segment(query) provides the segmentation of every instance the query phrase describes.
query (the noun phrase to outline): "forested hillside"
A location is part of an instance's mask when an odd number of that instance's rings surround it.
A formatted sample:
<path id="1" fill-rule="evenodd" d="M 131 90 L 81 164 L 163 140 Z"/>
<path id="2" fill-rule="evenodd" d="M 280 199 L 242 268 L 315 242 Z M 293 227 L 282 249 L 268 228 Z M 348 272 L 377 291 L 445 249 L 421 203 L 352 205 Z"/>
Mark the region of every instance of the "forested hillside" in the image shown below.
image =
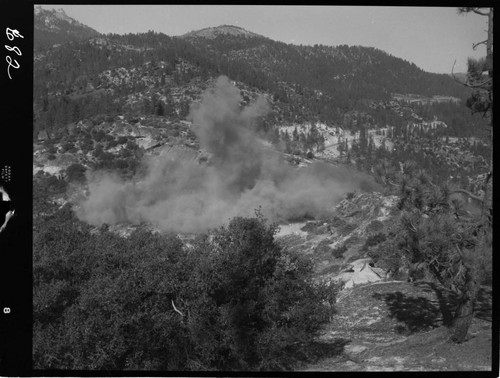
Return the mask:
<path id="1" fill-rule="evenodd" d="M 386 359 L 398 359 L 387 370 L 487 370 L 491 350 L 486 341 L 491 328 L 492 240 L 492 214 L 485 193 L 491 193 L 491 141 L 487 136 L 488 117 L 471 112 L 472 90 L 448 75 L 427 73 L 414 64 L 371 47 L 285 44 L 232 25 L 206 28 L 175 37 L 156 32 L 103 35 L 60 12 L 35 8 L 35 41 L 33 103 L 33 360 L 35 369 L 105 370 L 246 371 L 307 370 L 319 363 L 323 370 L 384 370 Z M 454 342 L 447 355 L 442 346 Z"/>
<path id="2" fill-rule="evenodd" d="M 93 97 L 106 94 L 119 106 L 123 104 L 125 95 L 142 92 L 148 86 L 157 86 L 188 85 L 192 79 L 205 79 L 223 74 L 234 80 L 267 93 L 282 111 L 288 121 L 314 120 L 327 123 L 340 122 L 347 111 L 370 109 L 368 105 L 374 101 L 391 100 L 393 93 L 411 93 L 423 96 L 443 95 L 463 100 L 467 97 L 468 90 L 457 83 L 449 76 L 426 73 L 413 64 L 391 56 L 377 49 L 358 46 L 303 46 L 289 45 L 259 36 L 221 33 L 210 39 L 198 36 L 170 37 L 159 33 L 152 32 L 140 35 L 110 35 L 61 46 L 38 56 L 35 65 L 35 102 L 46 107 L 56 94 L 69 101 L 79 97 Z M 115 76 L 118 69 L 126 71 L 133 71 L 137 74 L 125 79 L 120 76 L 114 82 L 120 89 L 112 92 L 103 75 Z M 70 121 L 76 121 L 75 117 L 68 116 Z"/>

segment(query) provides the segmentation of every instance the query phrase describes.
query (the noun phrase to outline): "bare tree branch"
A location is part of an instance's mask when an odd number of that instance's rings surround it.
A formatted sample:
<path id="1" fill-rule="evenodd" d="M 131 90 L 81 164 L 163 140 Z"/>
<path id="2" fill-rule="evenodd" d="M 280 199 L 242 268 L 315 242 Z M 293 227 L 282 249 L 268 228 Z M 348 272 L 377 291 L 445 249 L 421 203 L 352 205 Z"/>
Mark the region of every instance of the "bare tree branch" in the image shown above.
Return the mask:
<path id="1" fill-rule="evenodd" d="M 472 11 L 473 12 L 480 15 L 487 16 L 490 14 L 488 13 L 484 13 L 479 10 L 482 7 L 459 7 L 458 9 L 458 13 L 461 14 L 466 14 Z"/>
<path id="2" fill-rule="evenodd" d="M 479 45 L 484 44 L 486 45 L 488 41 L 489 40 L 484 40 L 484 41 L 473 44 L 473 50 L 477 50 L 476 49 Z"/>
<path id="3" fill-rule="evenodd" d="M 410 225 L 409 229 L 410 229 L 411 232 L 416 233 L 417 231 L 415 225 L 410 221 L 412 220 L 408 220 L 408 221 Z"/>
<path id="4" fill-rule="evenodd" d="M 182 316 L 184 316 L 184 314 L 176 308 L 175 304 L 174 304 L 173 300 L 171 300 L 171 304 L 172 304 L 174 310 Z"/>
<path id="5" fill-rule="evenodd" d="M 465 83 L 456 78 L 455 74 L 454 73 L 454 69 L 456 62 L 456 58 L 455 60 L 452 67 L 452 73 L 451 71 L 452 76 L 457 83 L 462 84 L 464 85 Z"/>
<path id="6" fill-rule="evenodd" d="M 465 82 L 461 81 L 455 76 L 454 71 L 454 67 L 456 63 L 456 59 L 452 67 L 452 73 L 451 71 L 452 76 L 456 82 L 462 85 L 466 86 L 470 88 L 480 88 L 486 84 L 487 84 L 493 80 L 490 78 L 487 80 L 481 83 L 476 84 L 472 84 Z"/>
<path id="7" fill-rule="evenodd" d="M 478 8 L 472 8 L 471 11 L 477 14 L 484 16 L 489 16 L 489 11 L 488 13 L 484 13 L 478 10 Z"/>
<path id="8" fill-rule="evenodd" d="M 391 185 L 395 187 L 399 187 L 399 184 L 391 182 L 388 178 L 387 181 L 390 185 Z"/>
<path id="9" fill-rule="evenodd" d="M 479 88 L 483 87 L 487 84 L 491 82 L 492 82 L 492 78 L 490 78 L 485 81 L 477 84 L 461 83 L 464 85 L 470 88 Z M 485 91 L 488 89 L 484 88 Z"/>
<path id="10" fill-rule="evenodd" d="M 471 198 L 482 203 L 483 201 L 483 199 L 481 197 L 477 196 L 470 192 L 464 189 L 456 189 L 451 192 L 453 193 L 461 193 L 465 194 Z"/>

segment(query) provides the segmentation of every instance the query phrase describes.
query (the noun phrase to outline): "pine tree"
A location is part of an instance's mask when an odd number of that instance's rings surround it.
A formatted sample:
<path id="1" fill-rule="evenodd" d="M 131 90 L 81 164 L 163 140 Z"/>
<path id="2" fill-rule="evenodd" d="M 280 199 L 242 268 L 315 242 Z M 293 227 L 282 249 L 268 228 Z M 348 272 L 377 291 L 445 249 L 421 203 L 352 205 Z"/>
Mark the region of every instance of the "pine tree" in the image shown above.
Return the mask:
<path id="1" fill-rule="evenodd" d="M 482 221 L 472 216 L 461 218 L 456 215 L 450 200 L 451 190 L 445 186 L 434 185 L 426 173 L 417 169 L 418 165 L 412 161 L 406 161 L 401 172 L 397 177 L 401 200 L 399 204 L 402 214 L 399 225 L 397 249 L 405 255 L 412 268 L 421 272 L 428 272 L 445 287 L 457 294 L 458 303 L 451 327 L 449 342 L 460 343 L 464 341 L 472 321 L 474 305 L 479 287 L 479 267 L 481 259 L 491 253 L 491 230 L 484 226 Z"/>
<path id="2" fill-rule="evenodd" d="M 283 140 L 286 142 L 290 142 L 290 137 L 287 131 L 286 129 L 283 135 Z"/>
<path id="3" fill-rule="evenodd" d="M 150 99 L 146 97 L 144 97 L 142 103 L 142 110 L 143 114 L 151 114 L 153 109 L 154 109 L 153 107 Z"/>
<path id="4" fill-rule="evenodd" d="M 156 115 L 159 116 L 164 116 L 165 114 L 163 103 L 160 101 L 159 101 L 156 106 Z"/>
<path id="5" fill-rule="evenodd" d="M 463 7 L 458 10 L 460 14 L 465 14 L 474 13 L 488 18 L 488 22 L 487 39 L 473 45 L 474 50 L 481 45 L 486 45 L 486 57 L 477 60 L 470 58 L 468 60 L 468 69 L 466 86 L 470 87 L 473 91 L 471 96 L 467 101 L 467 106 L 475 113 L 481 113 L 488 123 L 490 144 L 493 145 L 493 118 L 492 114 L 493 104 L 493 8 L 471 7 Z M 487 218 L 491 204 L 491 198 L 490 181 L 493 176 L 493 157 L 491 148 L 489 167 L 489 171 L 485 179 L 483 186 L 484 196 L 483 195 L 482 216 Z"/>
<path id="6" fill-rule="evenodd" d="M 341 158 L 344 156 L 345 152 L 345 145 L 342 140 L 338 144 L 337 149 L 340 155 L 340 159 Z"/>

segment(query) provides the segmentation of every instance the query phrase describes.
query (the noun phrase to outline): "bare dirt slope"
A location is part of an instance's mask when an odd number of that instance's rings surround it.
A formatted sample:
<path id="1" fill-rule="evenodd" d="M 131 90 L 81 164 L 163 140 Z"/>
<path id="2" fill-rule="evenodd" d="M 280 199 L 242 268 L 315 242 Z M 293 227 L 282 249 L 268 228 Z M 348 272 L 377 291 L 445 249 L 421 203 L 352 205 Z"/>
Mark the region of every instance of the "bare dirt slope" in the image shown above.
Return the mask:
<path id="1" fill-rule="evenodd" d="M 389 281 L 359 286 L 342 292 L 337 303 L 337 313 L 319 338 L 322 343 L 333 345 L 336 352 L 311 365 L 304 367 L 303 371 L 490 371 L 492 361 L 491 288 L 482 287 L 475 309 L 475 316 L 467 341 L 459 345 L 447 343 L 449 328 L 456 299 L 453 294 L 432 283 L 426 282 L 411 283 L 398 281 Z"/>

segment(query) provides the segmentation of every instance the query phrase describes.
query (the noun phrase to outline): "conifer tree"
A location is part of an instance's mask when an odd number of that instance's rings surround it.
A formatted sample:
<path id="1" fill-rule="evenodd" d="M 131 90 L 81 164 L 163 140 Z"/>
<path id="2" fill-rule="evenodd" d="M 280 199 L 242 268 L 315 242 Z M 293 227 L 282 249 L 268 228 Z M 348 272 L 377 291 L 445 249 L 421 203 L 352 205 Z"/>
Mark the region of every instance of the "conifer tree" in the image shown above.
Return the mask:
<path id="1" fill-rule="evenodd" d="M 481 45 L 486 45 L 486 57 L 479 59 L 468 58 L 468 64 L 467 81 L 462 83 L 473 90 L 471 97 L 467 101 L 467 105 L 473 113 L 480 113 L 487 119 L 490 144 L 492 147 L 493 141 L 493 116 L 492 112 L 493 106 L 493 8 L 475 7 L 462 7 L 458 9 L 459 14 L 468 14 L 473 13 L 488 18 L 488 27 L 486 39 L 473 45 L 474 50 Z M 489 209 L 491 209 L 491 193 L 490 182 L 493 176 L 493 157 L 491 148 L 489 167 L 489 171 L 485 178 L 483 186 L 483 193 L 482 216 L 485 217 L 489 216 Z"/>
<path id="2" fill-rule="evenodd" d="M 480 268 L 481 259 L 491 259 L 491 229 L 485 226 L 481 219 L 470 215 L 457 216 L 456 207 L 450 199 L 451 190 L 447 187 L 434 184 L 426 173 L 418 169 L 418 165 L 413 161 L 408 161 L 403 164 L 402 171 L 395 178 L 401 197 L 399 205 L 402 213 L 398 227 L 394 253 L 401 253 L 408 262 L 410 269 L 420 275 L 428 273 L 447 289 L 453 291 L 457 296 L 457 305 L 451 325 L 449 342 L 460 343 L 465 341 L 473 318 L 473 312 L 479 288 L 481 276 Z"/>

